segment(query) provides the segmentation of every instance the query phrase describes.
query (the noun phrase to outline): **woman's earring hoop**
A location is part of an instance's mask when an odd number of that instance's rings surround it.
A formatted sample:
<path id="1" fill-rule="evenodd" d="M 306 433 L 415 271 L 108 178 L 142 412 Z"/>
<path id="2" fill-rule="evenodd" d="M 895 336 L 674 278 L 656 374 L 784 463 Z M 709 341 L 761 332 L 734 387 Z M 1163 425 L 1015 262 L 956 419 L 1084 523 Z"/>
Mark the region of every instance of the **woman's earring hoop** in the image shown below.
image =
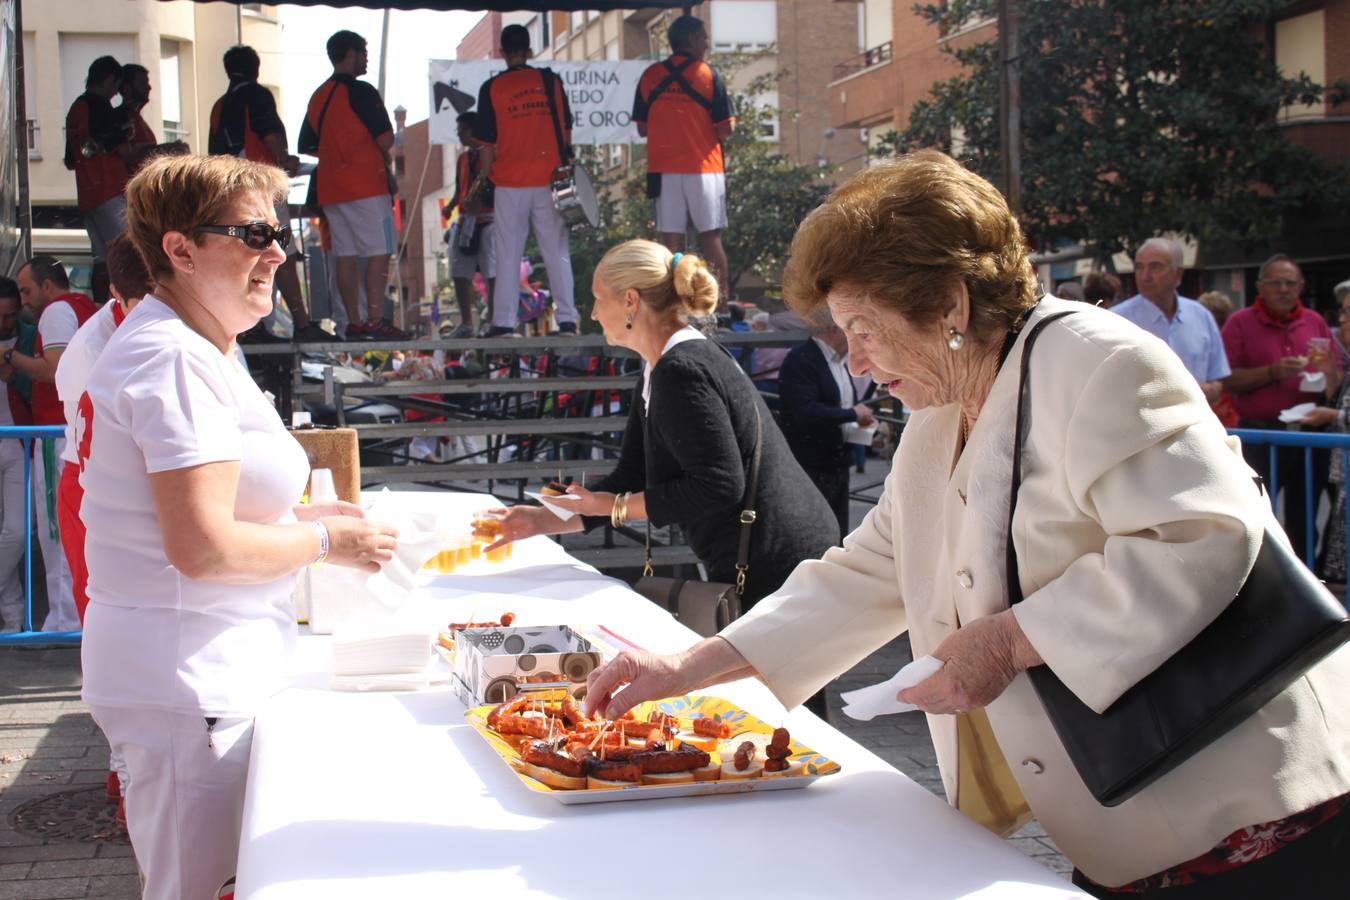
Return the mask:
<path id="1" fill-rule="evenodd" d="M 957 351 L 964 345 L 964 335 L 954 327 L 949 327 L 947 343 L 950 349 Z"/>
<path id="2" fill-rule="evenodd" d="M 627 312 L 625 315 L 625 328 L 628 330 L 632 330 L 633 326 L 633 316 L 631 312 Z"/>

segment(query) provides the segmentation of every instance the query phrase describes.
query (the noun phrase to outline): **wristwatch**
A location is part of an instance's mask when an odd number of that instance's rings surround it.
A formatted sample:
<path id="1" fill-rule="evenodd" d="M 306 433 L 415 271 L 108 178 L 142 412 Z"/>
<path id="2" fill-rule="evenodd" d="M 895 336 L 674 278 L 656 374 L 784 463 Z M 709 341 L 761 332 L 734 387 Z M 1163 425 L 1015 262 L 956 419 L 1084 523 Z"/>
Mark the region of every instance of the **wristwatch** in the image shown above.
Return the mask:
<path id="1" fill-rule="evenodd" d="M 3 363 L 7 365 L 11 364 L 12 356 L 14 352 L 14 348 L 9 348 L 4 352 L 3 357 Z"/>

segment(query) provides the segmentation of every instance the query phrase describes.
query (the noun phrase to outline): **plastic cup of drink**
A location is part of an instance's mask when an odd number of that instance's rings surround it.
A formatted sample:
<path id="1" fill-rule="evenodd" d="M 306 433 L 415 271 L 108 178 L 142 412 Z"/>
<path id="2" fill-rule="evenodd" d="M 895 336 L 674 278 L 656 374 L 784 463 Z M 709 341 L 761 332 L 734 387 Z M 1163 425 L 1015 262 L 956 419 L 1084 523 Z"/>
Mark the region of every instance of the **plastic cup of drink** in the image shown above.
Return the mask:
<path id="1" fill-rule="evenodd" d="M 455 570 L 457 562 L 457 555 L 454 549 L 440 550 L 437 556 L 437 570 L 442 573 L 450 573 Z"/>
<path id="2" fill-rule="evenodd" d="M 1312 351 L 1324 352 L 1329 350 L 1330 346 L 1330 339 L 1326 337 L 1311 337 L 1308 341 L 1308 348 Z"/>
<path id="3" fill-rule="evenodd" d="M 457 543 L 455 550 L 456 556 L 456 564 L 460 566 L 468 565 L 471 560 L 471 541 L 464 539 Z"/>

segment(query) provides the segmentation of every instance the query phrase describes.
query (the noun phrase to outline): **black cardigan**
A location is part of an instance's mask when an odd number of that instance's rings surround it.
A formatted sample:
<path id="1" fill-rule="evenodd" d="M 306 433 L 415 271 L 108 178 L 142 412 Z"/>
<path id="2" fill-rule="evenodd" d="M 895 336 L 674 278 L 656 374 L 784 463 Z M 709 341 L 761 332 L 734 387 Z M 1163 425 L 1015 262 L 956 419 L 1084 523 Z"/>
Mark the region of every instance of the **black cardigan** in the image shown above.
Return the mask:
<path id="1" fill-rule="evenodd" d="M 799 561 L 818 558 L 839 540 L 835 515 L 790 452 L 784 438 L 755 387 L 729 354 L 713 340 L 694 340 L 675 345 L 653 367 L 651 410 L 645 413 L 640 395 L 634 397 L 616 469 L 590 488 L 601 492 L 645 491 L 647 514 L 653 525 L 680 524 L 693 551 L 706 566 L 711 581 L 734 581 L 740 527 L 738 518 L 756 432 L 755 406 L 763 423 L 761 465 L 744 606 L 748 606 L 777 589 Z M 587 529 L 608 521 L 603 517 L 586 517 Z"/>

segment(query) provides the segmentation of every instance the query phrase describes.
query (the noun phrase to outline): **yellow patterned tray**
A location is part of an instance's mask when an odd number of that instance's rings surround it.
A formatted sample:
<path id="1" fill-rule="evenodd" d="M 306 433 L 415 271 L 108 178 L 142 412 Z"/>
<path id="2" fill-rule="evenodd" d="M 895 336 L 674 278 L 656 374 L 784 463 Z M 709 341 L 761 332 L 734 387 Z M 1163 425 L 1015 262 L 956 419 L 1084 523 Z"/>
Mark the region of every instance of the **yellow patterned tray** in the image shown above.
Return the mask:
<path id="1" fill-rule="evenodd" d="M 554 789 L 517 770 L 519 755 L 511 745 L 487 727 L 486 720 L 494 705 L 483 705 L 466 711 L 465 718 L 530 790 L 552 796 L 566 805 L 804 788 L 820 777 L 840 772 L 840 765 L 794 740 L 790 742 L 791 760 L 804 763 L 801 775 L 726 781 L 713 781 L 674 785 L 638 785 L 617 789 L 593 790 L 570 790 Z M 635 707 L 634 714 L 643 720 L 654 709 L 680 718 L 686 726 L 691 719 L 711 717 L 729 723 L 734 736 L 723 741 L 721 747 L 727 751 L 724 758 L 729 759 L 736 746 L 752 734 L 770 736 L 775 728 L 723 699 L 700 694 L 673 699 L 645 702 Z"/>

